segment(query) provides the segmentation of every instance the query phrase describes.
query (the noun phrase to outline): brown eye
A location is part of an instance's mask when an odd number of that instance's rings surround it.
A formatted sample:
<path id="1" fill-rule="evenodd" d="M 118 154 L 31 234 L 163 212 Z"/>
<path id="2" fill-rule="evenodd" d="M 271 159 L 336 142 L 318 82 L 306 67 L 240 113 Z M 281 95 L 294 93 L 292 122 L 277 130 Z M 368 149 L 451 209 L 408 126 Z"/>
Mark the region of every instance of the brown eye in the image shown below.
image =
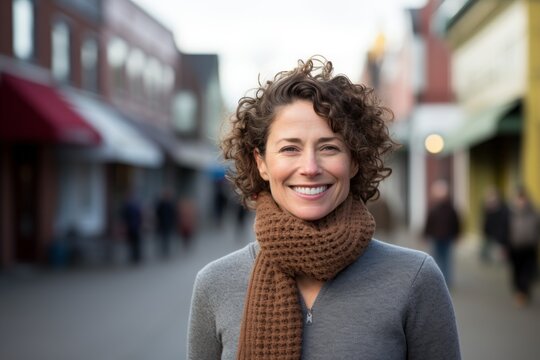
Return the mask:
<path id="1" fill-rule="evenodd" d="M 334 145 L 325 145 L 321 147 L 322 152 L 323 151 L 331 151 L 336 152 L 340 151 L 340 148 Z"/>
<path id="2" fill-rule="evenodd" d="M 299 150 L 295 147 L 291 146 L 287 146 L 282 148 L 278 151 L 281 152 L 295 152 Z"/>

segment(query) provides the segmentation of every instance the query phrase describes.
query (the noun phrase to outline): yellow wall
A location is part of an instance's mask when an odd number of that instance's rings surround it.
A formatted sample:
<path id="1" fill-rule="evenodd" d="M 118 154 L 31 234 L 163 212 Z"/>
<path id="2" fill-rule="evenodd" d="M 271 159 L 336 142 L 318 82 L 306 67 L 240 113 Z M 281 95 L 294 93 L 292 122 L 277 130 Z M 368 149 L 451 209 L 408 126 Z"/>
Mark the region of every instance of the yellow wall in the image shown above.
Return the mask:
<path id="1" fill-rule="evenodd" d="M 498 138 L 470 149 L 469 158 L 469 207 L 464 219 L 464 232 L 480 235 L 482 230 L 482 225 L 483 217 L 482 210 L 485 192 L 488 187 L 495 186 L 501 193 L 506 200 L 510 200 L 515 191 L 515 187 L 518 182 L 519 173 L 518 162 L 519 139 L 515 137 L 510 137 L 506 138 Z"/>
<path id="2" fill-rule="evenodd" d="M 540 207 L 540 1 L 536 0 L 528 0 L 528 32 L 529 36 L 528 43 L 529 50 L 528 63 L 528 86 L 526 98 L 524 130 L 523 133 L 523 176 L 525 184 L 536 205 Z"/>

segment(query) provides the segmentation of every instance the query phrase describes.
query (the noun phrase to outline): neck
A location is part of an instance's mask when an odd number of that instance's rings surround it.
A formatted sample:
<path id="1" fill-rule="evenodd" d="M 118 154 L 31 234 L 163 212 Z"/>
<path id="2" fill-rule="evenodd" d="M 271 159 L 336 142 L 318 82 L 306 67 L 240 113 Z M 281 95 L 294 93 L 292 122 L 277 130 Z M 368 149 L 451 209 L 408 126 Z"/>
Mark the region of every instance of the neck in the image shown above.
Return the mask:
<path id="1" fill-rule="evenodd" d="M 303 298 L 307 308 L 311 309 L 317 297 L 325 282 L 303 275 L 296 276 L 296 281 L 299 291 Z"/>

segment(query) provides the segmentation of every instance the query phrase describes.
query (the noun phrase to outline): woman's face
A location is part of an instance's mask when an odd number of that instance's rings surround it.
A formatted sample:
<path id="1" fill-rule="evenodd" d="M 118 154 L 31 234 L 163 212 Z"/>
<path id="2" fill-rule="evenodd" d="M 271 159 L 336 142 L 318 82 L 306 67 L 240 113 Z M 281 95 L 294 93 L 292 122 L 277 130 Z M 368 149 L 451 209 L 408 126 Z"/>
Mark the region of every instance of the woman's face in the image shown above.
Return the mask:
<path id="1" fill-rule="evenodd" d="M 352 163 L 350 151 L 340 134 L 334 133 L 330 128 L 326 120 L 317 115 L 314 110 L 311 101 L 299 100 L 280 108 L 269 130 L 265 155 L 259 154 L 256 150 L 255 157 L 261 177 L 269 183 L 272 196 L 280 208 L 303 220 L 316 220 L 322 218 L 331 212 L 347 198 L 350 188 L 350 180 L 357 172 L 357 167 Z"/>

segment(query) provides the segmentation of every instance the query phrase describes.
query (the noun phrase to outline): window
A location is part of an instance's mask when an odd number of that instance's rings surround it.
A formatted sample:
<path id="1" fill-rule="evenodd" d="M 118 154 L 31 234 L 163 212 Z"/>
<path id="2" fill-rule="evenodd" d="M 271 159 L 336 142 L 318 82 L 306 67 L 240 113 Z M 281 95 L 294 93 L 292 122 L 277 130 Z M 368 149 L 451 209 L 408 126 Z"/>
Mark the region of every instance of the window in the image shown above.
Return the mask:
<path id="1" fill-rule="evenodd" d="M 127 61 L 126 67 L 126 71 L 128 76 L 129 86 L 130 91 L 133 96 L 137 98 L 144 98 L 143 79 L 143 72 L 146 62 L 146 57 L 143 52 L 139 49 L 134 48 L 130 52 Z"/>
<path id="2" fill-rule="evenodd" d="M 81 48 L 82 81 L 82 88 L 95 92 L 99 91 L 98 90 L 98 43 L 95 37 L 87 37 L 84 41 Z"/>
<path id="3" fill-rule="evenodd" d="M 112 73 L 112 83 L 111 85 L 114 92 L 122 92 L 126 90 L 125 65 L 128 52 L 128 47 L 125 41 L 119 38 L 113 38 L 108 42 L 107 53 L 107 57 L 109 66 Z"/>
<path id="4" fill-rule="evenodd" d="M 171 97 L 172 92 L 174 88 L 175 82 L 175 73 L 172 67 L 167 65 L 166 64 L 163 68 L 162 75 L 162 81 L 163 95 L 162 99 L 164 107 L 168 105 Z"/>
<path id="5" fill-rule="evenodd" d="M 13 0 L 12 14 L 13 16 L 13 52 L 15 56 L 20 59 L 27 60 L 31 59 L 34 55 L 35 50 L 34 47 L 34 5 L 32 0 Z"/>
<path id="6" fill-rule="evenodd" d="M 52 33 L 52 72 L 55 79 L 61 82 L 68 82 L 70 78 L 71 67 L 70 50 L 70 31 L 68 25 L 63 21 L 57 21 L 53 24 Z"/>
<path id="7" fill-rule="evenodd" d="M 159 61 L 155 58 L 150 58 L 147 63 L 145 69 L 144 74 L 144 78 L 146 94 L 146 98 L 147 100 L 153 108 L 159 109 L 159 103 L 158 103 L 161 93 L 160 85 L 162 77 L 162 67 Z"/>
<path id="8" fill-rule="evenodd" d="M 190 91 L 181 91 L 176 95 L 172 105 L 173 118 L 175 129 L 182 133 L 187 134 L 194 132 L 196 129 L 197 121 L 196 117 L 197 113 L 197 100 L 194 94 Z"/>

